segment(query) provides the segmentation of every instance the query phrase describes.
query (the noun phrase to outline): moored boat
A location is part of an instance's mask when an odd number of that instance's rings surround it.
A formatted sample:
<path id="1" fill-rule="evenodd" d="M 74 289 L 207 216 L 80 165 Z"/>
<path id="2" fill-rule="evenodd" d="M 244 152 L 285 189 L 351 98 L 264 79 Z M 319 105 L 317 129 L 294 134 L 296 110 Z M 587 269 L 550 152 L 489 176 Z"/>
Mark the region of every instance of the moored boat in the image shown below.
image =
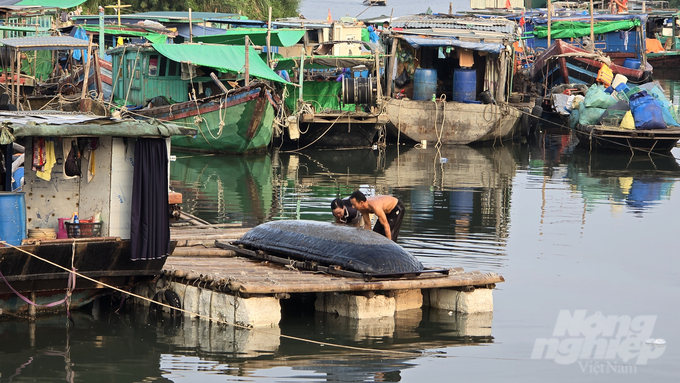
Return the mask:
<path id="1" fill-rule="evenodd" d="M 632 152 L 638 151 L 647 152 L 666 152 L 671 150 L 680 139 L 680 128 L 669 127 L 665 129 L 642 130 L 624 129 L 619 127 L 615 127 L 595 125 L 583 125 L 579 123 L 575 127 L 574 131 L 579 141 L 579 144 L 592 149 L 602 149 Z"/>
<path id="2" fill-rule="evenodd" d="M 614 75 L 619 74 L 626 76 L 630 82 L 641 83 L 651 81 L 652 77 L 650 71 L 626 67 L 615 63 L 600 52 L 592 53 L 560 40 L 556 40 L 551 46 L 537 57 L 531 69 L 531 77 L 537 84 L 545 84 L 548 89 L 563 84 L 592 84 L 596 82 L 600 68 L 605 64 L 611 69 Z"/>
<path id="3" fill-rule="evenodd" d="M 264 80 L 286 83 L 259 58 L 252 47 L 199 44 L 154 44 L 150 46 L 128 46 L 118 47 L 109 51 L 113 59 L 113 94 L 119 103 L 127 105 L 130 116 L 140 119 L 158 119 L 197 128 L 199 132 L 195 138 L 182 137 L 173 139 L 173 146 L 181 149 L 203 152 L 234 153 L 247 153 L 265 150 L 272 138 L 272 127 L 275 114 L 271 88 L 261 81 L 250 82 L 250 76 Z M 246 65 L 246 49 L 249 57 Z"/>
<path id="4" fill-rule="evenodd" d="M 392 35 L 385 37 L 391 49 L 387 72 L 394 75 L 387 76 L 386 95 L 391 98 L 385 109 L 390 121 L 391 134 L 402 140 L 409 139 L 419 142 L 426 141 L 430 144 L 459 145 L 507 140 L 519 134 L 522 112 L 508 105 L 509 83 L 515 23 L 509 20 L 427 15 L 418 15 L 397 19 L 392 24 Z"/>

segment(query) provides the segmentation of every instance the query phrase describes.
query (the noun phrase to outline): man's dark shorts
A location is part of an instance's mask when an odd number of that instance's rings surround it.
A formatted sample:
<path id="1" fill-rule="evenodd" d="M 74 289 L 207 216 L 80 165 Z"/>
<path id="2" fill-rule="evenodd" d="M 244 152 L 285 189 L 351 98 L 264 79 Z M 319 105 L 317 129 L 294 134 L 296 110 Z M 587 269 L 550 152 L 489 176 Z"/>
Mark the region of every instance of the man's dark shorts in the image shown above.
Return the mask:
<path id="1" fill-rule="evenodd" d="M 403 203 L 399 199 L 395 206 L 386 216 L 389 225 L 391 230 L 391 234 L 392 240 L 396 242 L 399 233 L 405 210 Z M 386 237 L 385 229 L 378 219 L 374 227 L 373 231 L 378 233 Z"/>

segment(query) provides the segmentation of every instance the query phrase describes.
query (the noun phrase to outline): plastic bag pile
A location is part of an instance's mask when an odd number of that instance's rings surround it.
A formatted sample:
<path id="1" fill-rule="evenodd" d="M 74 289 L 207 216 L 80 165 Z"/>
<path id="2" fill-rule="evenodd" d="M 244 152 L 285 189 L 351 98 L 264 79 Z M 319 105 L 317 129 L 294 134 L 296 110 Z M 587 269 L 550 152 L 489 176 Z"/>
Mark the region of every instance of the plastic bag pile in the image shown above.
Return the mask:
<path id="1" fill-rule="evenodd" d="M 679 127 L 676 109 L 666 97 L 660 84 L 656 81 L 642 85 L 629 87 L 624 76 L 618 75 L 611 86 L 606 88 L 600 84 L 593 84 L 588 90 L 585 96 L 569 96 L 563 101 L 564 107 L 559 108 L 560 113 L 569 114 L 569 124 L 571 128 L 575 128 L 577 124 L 586 125 L 601 125 L 609 127 L 619 127 L 623 129 L 635 129 L 639 130 L 664 129 L 670 126 Z"/>

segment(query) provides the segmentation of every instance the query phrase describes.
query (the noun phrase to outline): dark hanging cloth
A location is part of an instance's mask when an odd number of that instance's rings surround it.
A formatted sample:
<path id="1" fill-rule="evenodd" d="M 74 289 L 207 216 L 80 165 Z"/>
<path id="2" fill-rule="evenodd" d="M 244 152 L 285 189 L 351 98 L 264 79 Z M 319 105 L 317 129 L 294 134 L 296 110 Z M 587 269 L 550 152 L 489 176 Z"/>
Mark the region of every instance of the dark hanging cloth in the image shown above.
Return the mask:
<path id="1" fill-rule="evenodd" d="M 168 157 L 165 139 L 138 139 L 135 144 L 131 224 L 131 260 L 149 260 L 161 258 L 168 255 L 170 236 L 168 209 Z"/>

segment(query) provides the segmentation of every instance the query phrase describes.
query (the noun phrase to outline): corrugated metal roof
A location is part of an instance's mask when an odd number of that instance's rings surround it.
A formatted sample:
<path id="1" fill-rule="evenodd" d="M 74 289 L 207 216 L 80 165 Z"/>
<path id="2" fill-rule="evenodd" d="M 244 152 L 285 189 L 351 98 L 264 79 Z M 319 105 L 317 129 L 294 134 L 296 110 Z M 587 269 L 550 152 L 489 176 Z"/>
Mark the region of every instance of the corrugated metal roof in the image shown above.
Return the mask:
<path id="1" fill-rule="evenodd" d="M 41 36 L 37 37 L 26 37 L 14 38 L 0 39 L 0 44 L 21 50 L 55 50 L 67 48 L 87 49 L 88 45 L 88 41 L 68 36 Z M 93 44 L 93 46 L 97 46 L 97 44 Z"/>
<path id="2" fill-rule="evenodd" d="M 391 27 L 395 28 L 414 29 L 436 28 L 472 31 L 484 31 L 510 34 L 514 33 L 516 26 L 515 22 L 502 18 L 484 18 L 462 17 L 452 17 L 433 15 L 413 15 L 398 18 L 392 22 Z"/>

